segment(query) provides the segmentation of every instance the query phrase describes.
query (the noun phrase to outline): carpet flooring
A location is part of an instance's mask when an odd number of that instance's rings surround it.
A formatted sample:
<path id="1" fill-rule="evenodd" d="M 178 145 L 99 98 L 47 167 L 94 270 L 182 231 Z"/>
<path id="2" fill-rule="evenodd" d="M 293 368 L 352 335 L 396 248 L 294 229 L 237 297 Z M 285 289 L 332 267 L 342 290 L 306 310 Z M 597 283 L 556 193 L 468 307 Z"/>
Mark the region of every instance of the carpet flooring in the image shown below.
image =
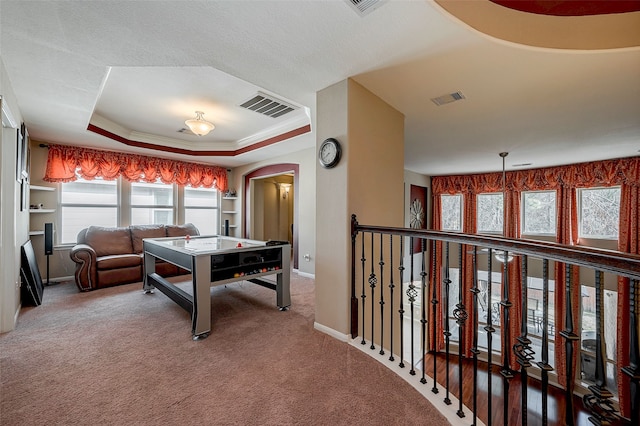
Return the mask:
<path id="1" fill-rule="evenodd" d="M 292 307 L 281 313 L 275 306 L 275 292 L 245 281 L 212 288 L 212 333 L 206 340 L 191 340 L 190 316 L 161 292 L 144 295 L 139 283 L 80 293 L 72 282 L 44 288 L 43 306 L 22 308 L 15 331 L 0 335 L 0 425 L 364 425 L 417 425 L 448 424 L 447 420 L 413 388 L 387 368 L 351 346 L 314 329 L 314 280 L 292 274 Z"/>

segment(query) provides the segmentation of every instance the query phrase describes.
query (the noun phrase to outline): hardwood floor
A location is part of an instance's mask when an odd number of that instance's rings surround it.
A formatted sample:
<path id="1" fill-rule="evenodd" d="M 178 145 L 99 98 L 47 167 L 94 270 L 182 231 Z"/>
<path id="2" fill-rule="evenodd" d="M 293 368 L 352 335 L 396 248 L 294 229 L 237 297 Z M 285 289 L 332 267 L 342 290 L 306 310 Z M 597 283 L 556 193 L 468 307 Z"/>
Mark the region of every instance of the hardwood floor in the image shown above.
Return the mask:
<path id="1" fill-rule="evenodd" d="M 501 367 L 493 365 L 491 377 L 491 422 L 488 422 L 489 400 L 488 396 L 489 382 L 486 363 L 478 361 L 478 382 L 477 415 L 486 425 L 504 425 L 504 412 L 503 397 L 504 393 L 503 378 L 499 371 Z M 532 426 L 543 425 L 543 402 L 541 384 L 537 379 L 529 377 L 527 391 L 527 425 Z M 547 401 L 547 424 L 551 426 L 558 425 L 565 425 L 566 406 L 564 391 L 553 386 L 549 386 Z M 508 419 L 508 425 L 519 425 L 523 424 L 521 420 L 522 409 L 521 402 L 521 373 L 517 373 L 509 382 L 509 394 L 507 411 Z M 464 387 L 462 402 L 473 411 L 473 360 L 464 359 L 462 371 Z M 450 358 L 449 371 L 449 392 L 456 397 L 459 393 L 458 366 L 458 358 L 453 354 Z M 574 425 L 593 425 L 587 418 L 591 415 L 584 406 L 581 398 L 574 396 Z M 443 388 L 446 380 L 446 364 L 444 354 L 437 354 L 437 381 Z M 428 353 L 425 359 L 425 373 L 433 378 L 433 355 Z M 619 420 L 611 425 L 629 425 L 627 421 Z M 445 399 L 445 389 L 439 387 L 441 397 Z M 432 382 L 426 385 L 432 388 Z M 471 418 L 468 424 L 472 424 Z"/>

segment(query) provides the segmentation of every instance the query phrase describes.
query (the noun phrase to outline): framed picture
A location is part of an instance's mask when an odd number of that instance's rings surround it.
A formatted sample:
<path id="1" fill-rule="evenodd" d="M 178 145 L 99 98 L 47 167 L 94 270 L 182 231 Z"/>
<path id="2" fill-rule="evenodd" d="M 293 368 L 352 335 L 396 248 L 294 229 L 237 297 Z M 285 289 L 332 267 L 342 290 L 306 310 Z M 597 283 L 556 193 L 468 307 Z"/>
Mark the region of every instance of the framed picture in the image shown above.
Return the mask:
<path id="1" fill-rule="evenodd" d="M 410 219 L 409 226 L 413 229 L 426 229 L 427 225 L 426 221 L 427 217 L 427 196 L 428 188 L 414 185 L 410 185 L 410 194 L 409 211 Z M 422 249 L 422 240 L 418 239 L 414 239 L 413 244 L 413 253 L 419 253 Z"/>

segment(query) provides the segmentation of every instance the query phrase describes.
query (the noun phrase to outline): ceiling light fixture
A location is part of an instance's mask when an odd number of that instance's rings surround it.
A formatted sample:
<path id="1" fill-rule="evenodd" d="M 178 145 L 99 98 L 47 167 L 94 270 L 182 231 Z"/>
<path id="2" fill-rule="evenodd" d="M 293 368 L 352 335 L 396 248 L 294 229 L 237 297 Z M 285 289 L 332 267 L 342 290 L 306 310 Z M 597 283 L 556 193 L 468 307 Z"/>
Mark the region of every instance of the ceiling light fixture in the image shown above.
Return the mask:
<path id="1" fill-rule="evenodd" d="M 202 117 L 204 113 L 200 111 L 195 111 L 196 115 L 196 119 L 190 119 L 185 121 L 185 123 L 193 133 L 199 136 L 203 136 L 207 135 L 207 134 L 216 127 L 212 123 L 205 120 Z"/>

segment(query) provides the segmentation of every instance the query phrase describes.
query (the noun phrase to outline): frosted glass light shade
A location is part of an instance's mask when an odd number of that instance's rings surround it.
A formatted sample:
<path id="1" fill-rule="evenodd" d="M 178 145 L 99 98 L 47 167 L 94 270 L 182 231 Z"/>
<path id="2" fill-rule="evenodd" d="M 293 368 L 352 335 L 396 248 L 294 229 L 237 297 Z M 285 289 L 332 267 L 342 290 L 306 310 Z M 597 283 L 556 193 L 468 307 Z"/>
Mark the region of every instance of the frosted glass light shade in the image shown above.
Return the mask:
<path id="1" fill-rule="evenodd" d="M 216 127 L 212 123 L 205 120 L 202 117 L 204 113 L 200 111 L 196 111 L 196 118 L 187 120 L 186 119 L 185 123 L 193 133 L 199 136 L 207 135 L 207 134 Z"/>

